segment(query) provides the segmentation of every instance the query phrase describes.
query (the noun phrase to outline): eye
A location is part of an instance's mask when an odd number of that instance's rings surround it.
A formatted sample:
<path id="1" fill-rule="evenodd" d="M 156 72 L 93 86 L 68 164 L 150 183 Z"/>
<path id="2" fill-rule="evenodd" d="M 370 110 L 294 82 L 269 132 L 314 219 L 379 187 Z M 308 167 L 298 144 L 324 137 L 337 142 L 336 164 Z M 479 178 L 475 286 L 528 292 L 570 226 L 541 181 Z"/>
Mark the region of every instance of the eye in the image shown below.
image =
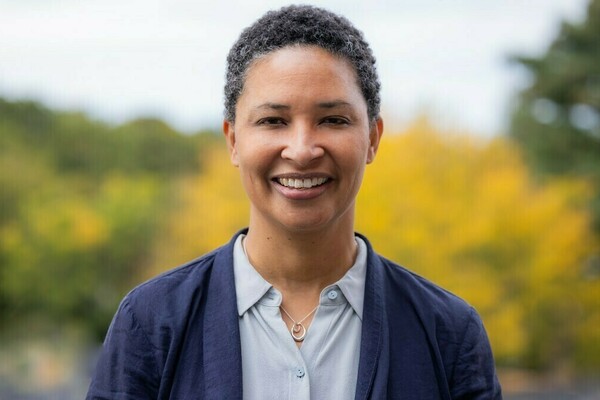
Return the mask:
<path id="1" fill-rule="evenodd" d="M 337 126 L 346 125 L 350 124 L 350 122 L 347 118 L 339 116 L 328 116 L 323 119 L 321 123 Z"/>
<path id="2" fill-rule="evenodd" d="M 279 117 L 266 117 L 257 121 L 257 125 L 272 126 L 285 125 L 286 123 L 284 119 Z"/>

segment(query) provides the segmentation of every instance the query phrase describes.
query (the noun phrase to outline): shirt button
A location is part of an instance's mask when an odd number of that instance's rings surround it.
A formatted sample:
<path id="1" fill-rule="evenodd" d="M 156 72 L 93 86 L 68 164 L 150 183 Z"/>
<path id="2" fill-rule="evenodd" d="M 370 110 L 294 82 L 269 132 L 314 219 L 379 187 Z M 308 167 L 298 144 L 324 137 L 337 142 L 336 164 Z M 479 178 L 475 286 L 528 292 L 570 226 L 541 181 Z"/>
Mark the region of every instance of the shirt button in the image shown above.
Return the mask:
<path id="1" fill-rule="evenodd" d="M 338 296 L 338 295 L 337 291 L 333 290 L 330 290 L 327 295 L 330 300 L 335 300 Z"/>
<path id="2" fill-rule="evenodd" d="M 305 372 L 304 368 L 300 367 L 297 367 L 295 373 L 298 378 L 303 378 L 305 376 Z"/>

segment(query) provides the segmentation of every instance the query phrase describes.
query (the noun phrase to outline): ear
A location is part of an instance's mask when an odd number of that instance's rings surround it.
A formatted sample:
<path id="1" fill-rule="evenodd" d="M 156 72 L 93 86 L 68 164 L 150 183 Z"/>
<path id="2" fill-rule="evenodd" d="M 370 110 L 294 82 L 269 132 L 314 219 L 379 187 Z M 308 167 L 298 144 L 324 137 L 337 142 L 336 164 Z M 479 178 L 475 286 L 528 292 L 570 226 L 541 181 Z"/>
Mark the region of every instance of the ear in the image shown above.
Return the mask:
<path id="1" fill-rule="evenodd" d="M 376 120 L 371 125 L 369 135 L 369 139 L 370 143 L 367 158 L 367 165 L 373 162 L 378 149 L 381 137 L 383 133 L 383 129 L 384 127 L 382 118 L 378 116 Z"/>
<path id="2" fill-rule="evenodd" d="M 226 141 L 231 161 L 234 166 L 239 167 L 239 163 L 236 145 L 236 140 L 234 127 L 234 123 L 224 119 L 223 124 L 223 131 Z"/>

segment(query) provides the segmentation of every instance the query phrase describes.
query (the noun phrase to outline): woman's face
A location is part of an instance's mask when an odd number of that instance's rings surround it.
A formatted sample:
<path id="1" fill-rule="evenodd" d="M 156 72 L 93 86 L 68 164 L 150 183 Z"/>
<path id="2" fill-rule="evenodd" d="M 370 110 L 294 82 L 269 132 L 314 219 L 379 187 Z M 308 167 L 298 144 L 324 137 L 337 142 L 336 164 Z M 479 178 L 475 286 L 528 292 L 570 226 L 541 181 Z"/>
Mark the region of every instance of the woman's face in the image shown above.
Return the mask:
<path id="1" fill-rule="evenodd" d="M 224 122 L 224 129 L 233 164 L 239 167 L 243 184 L 251 203 L 251 216 L 250 225 L 265 224 L 292 232 L 306 232 L 353 226 L 355 199 L 361 183 L 365 167 L 374 158 L 382 131 L 382 122 L 370 123 L 367 114 L 367 106 L 357 82 L 356 74 L 350 63 L 318 47 L 286 47 L 260 58 L 249 69 L 242 93 L 237 103 L 235 123 Z"/>

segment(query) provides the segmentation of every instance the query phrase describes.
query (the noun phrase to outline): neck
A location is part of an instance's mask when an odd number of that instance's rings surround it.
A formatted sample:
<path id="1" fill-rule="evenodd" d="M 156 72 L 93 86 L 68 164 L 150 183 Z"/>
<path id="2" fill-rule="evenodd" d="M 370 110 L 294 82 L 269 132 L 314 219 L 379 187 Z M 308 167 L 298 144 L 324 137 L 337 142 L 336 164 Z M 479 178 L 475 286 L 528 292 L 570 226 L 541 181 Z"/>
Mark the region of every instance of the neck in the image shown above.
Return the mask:
<path id="1" fill-rule="evenodd" d="M 284 297 L 306 296 L 318 298 L 320 291 L 328 285 L 340 279 L 354 263 L 357 252 L 353 229 L 353 221 L 349 221 L 346 226 L 324 231 L 308 232 L 292 232 L 265 226 L 251 220 L 250 227 L 245 242 L 245 246 L 250 260 L 252 264 L 262 277 L 283 293 Z"/>

